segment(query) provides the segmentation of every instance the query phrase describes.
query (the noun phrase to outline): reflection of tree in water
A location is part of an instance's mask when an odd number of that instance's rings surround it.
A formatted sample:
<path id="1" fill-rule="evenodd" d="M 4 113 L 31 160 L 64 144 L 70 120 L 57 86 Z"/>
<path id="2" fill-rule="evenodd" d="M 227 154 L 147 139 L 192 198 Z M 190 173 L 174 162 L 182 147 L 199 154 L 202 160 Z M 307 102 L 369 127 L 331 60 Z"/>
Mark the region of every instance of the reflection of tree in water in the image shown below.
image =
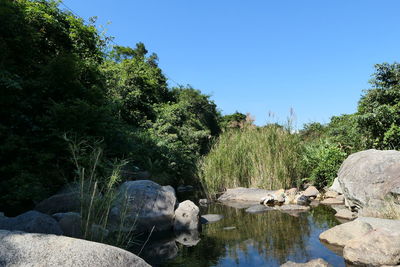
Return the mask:
<path id="1" fill-rule="evenodd" d="M 249 249 L 257 250 L 259 254 L 265 258 L 274 259 L 280 263 L 285 262 L 290 255 L 292 259 L 306 257 L 306 244 L 310 231 L 306 215 L 302 214 L 298 217 L 293 216 L 277 211 L 272 211 L 259 214 L 251 214 L 247 213 L 243 210 L 215 206 L 212 212 L 219 213 L 223 213 L 225 217 L 223 225 L 219 224 L 209 225 L 206 230 L 208 236 L 216 237 L 219 240 L 224 243 L 227 250 L 227 254 L 234 259 L 238 259 L 239 250 L 248 256 Z M 223 231 L 222 226 L 236 226 L 236 230 L 228 231 Z"/>
<path id="2" fill-rule="evenodd" d="M 335 210 L 329 206 L 322 205 L 318 205 L 320 206 L 313 208 L 310 212 L 310 214 L 314 222 L 318 227 L 323 228 L 331 228 L 341 223 L 336 219 L 337 218 L 333 215 L 335 214 Z"/>
<path id="3" fill-rule="evenodd" d="M 271 211 L 259 214 L 252 214 L 246 213 L 244 209 L 241 210 L 220 205 L 212 205 L 207 208 L 203 208 L 202 214 L 210 213 L 224 215 L 224 219 L 217 223 L 204 226 L 203 232 L 201 235 L 201 240 L 195 247 L 188 247 L 178 244 L 179 251 L 176 257 L 164 263 L 163 266 L 200 266 L 202 267 L 219 265 L 227 259 L 237 264 L 246 262 L 246 260 L 251 260 L 254 256 L 263 258 L 264 262 L 271 265 L 280 265 L 288 260 L 299 261 L 310 258 L 307 247 L 312 229 L 312 225 L 323 228 L 336 225 L 337 223 L 330 208 L 322 206 L 315 208 L 309 213 L 302 213 L 297 217 L 277 211 Z M 231 230 L 224 230 L 223 228 L 233 226 L 237 228 Z"/>

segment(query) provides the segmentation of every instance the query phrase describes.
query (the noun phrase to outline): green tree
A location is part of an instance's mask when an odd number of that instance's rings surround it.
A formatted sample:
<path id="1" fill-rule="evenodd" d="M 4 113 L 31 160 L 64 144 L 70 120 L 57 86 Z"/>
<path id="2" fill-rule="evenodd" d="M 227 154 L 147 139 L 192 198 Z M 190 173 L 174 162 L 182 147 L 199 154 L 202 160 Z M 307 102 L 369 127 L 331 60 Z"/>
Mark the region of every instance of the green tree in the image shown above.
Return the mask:
<path id="1" fill-rule="evenodd" d="M 400 122 L 400 64 L 396 63 L 390 64 L 385 63 L 375 65 L 376 70 L 371 81 L 372 88 L 365 91 L 365 93 L 359 101 L 357 121 L 360 130 L 366 138 L 367 146 L 382 149 L 399 149 L 400 142 L 398 141 L 398 137 Z"/>

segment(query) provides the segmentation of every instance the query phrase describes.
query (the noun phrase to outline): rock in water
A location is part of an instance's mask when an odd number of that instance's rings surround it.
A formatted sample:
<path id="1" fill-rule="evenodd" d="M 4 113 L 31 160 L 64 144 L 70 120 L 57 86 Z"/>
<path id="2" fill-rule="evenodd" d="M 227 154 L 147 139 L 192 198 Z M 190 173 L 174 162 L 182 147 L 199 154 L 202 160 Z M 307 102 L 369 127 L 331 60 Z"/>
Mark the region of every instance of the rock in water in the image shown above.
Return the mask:
<path id="1" fill-rule="evenodd" d="M 46 214 L 36 211 L 28 211 L 16 217 L 12 217 L 0 216 L 0 229 L 15 231 L 23 231 L 29 233 L 40 233 L 61 235 L 63 232 L 60 227 L 57 221 L 52 217 Z"/>
<path id="2" fill-rule="evenodd" d="M 205 214 L 200 217 L 200 222 L 203 224 L 207 224 L 217 222 L 225 217 L 223 215 L 215 214 Z"/>
<path id="3" fill-rule="evenodd" d="M 329 244 L 337 246 L 344 247 L 349 240 L 362 236 L 367 233 L 373 229 L 371 225 L 367 223 L 358 220 L 338 225 L 320 234 L 319 239 Z"/>
<path id="4" fill-rule="evenodd" d="M 218 198 L 219 201 L 223 201 L 238 200 L 247 201 L 260 202 L 260 200 L 264 197 L 269 194 L 273 194 L 275 192 L 274 191 L 255 188 L 247 188 L 239 187 L 237 188 L 229 189 L 222 195 Z"/>
<path id="5" fill-rule="evenodd" d="M 0 230 L 0 265 L 3 266 L 67 266 L 86 267 L 97 266 L 134 266 L 141 267 L 150 266 L 145 261 L 133 254 L 122 249 L 99 243 L 62 236 L 16 232 Z"/>
<path id="6" fill-rule="evenodd" d="M 125 216 L 125 223 L 121 230 L 127 231 L 131 231 L 133 226 L 134 226 L 135 231 L 142 232 L 150 231 L 154 226 L 156 231 L 171 229 L 173 224 L 174 213 L 176 198 L 174 189 L 170 186 L 161 186 L 154 182 L 147 180 L 138 180 L 136 181 L 129 181 L 122 184 L 119 189 L 118 201 L 116 202 L 111 210 L 110 219 L 111 229 L 115 230 L 120 229 L 121 217 Z"/>
<path id="7" fill-rule="evenodd" d="M 343 163 L 338 174 L 338 179 L 347 202 L 351 206 L 360 209 L 366 206 L 370 206 L 377 201 L 371 202 L 373 200 L 381 201 L 395 188 L 400 187 L 400 152 L 392 150 L 390 151 L 381 151 L 373 149 L 359 152 L 350 155 Z"/>
<path id="8" fill-rule="evenodd" d="M 174 230 L 178 231 L 182 231 L 195 230 L 199 229 L 199 209 L 192 201 L 188 200 L 187 200 L 180 203 L 179 203 L 178 207 L 175 211 L 174 224 Z"/>
<path id="9" fill-rule="evenodd" d="M 250 207 L 245 210 L 248 213 L 262 213 L 268 211 L 274 210 L 274 208 L 262 205 L 255 205 Z"/>
<path id="10" fill-rule="evenodd" d="M 356 265 L 367 266 L 377 266 L 388 265 L 392 266 L 400 264 L 400 233 L 391 231 L 386 229 L 376 229 L 364 235 L 349 241 L 344 248 L 343 255 L 346 260 Z"/>
<path id="11" fill-rule="evenodd" d="M 320 259 L 315 259 L 310 261 L 306 263 L 297 263 L 289 261 L 282 265 L 280 266 L 283 267 L 333 267 L 332 265 L 322 259 L 318 258 Z"/>
<path id="12" fill-rule="evenodd" d="M 310 204 L 311 201 L 310 200 L 307 196 L 303 195 L 299 195 L 296 199 L 296 204 L 299 205 L 306 205 Z"/>

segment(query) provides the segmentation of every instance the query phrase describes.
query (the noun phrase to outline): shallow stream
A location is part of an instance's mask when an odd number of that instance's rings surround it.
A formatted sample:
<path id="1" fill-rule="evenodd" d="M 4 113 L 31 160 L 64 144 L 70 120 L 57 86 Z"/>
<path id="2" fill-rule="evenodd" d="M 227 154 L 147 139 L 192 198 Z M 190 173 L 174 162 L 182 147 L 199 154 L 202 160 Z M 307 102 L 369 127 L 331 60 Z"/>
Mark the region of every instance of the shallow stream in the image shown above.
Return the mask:
<path id="1" fill-rule="evenodd" d="M 140 255 L 148 262 L 154 266 L 278 266 L 289 260 L 297 262 L 306 262 L 312 259 L 321 258 L 336 267 L 345 266 L 343 258 L 335 254 L 324 246 L 318 239 L 318 234 L 340 223 L 334 216 L 334 210 L 329 207 L 321 205 L 313 208 L 309 212 L 289 214 L 278 211 L 269 211 L 257 214 L 251 214 L 242 209 L 227 206 L 216 203 L 205 207 L 200 207 L 202 214 L 219 214 L 225 217 L 220 221 L 202 226 L 202 232 L 185 235 L 173 235 L 158 237 L 153 236 L 152 240 L 146 243 Z"/>

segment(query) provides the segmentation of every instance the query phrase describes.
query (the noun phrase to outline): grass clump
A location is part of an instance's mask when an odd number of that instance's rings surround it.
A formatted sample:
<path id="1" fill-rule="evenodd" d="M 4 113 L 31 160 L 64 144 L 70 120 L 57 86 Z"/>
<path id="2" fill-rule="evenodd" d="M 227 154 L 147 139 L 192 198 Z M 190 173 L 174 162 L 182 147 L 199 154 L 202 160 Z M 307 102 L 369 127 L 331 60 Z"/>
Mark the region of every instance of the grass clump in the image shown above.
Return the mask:
<path id="1" fill-rule="evenodd" d="M 121 199 L 121 195 L 118 192 L 117 187 L 121 182 L 121 168 L 127 163 L 124 161 L 110 163 L 103 160 L 103 151 L 101 147 L 101 142 L 94 142 L 92 145 L 85 141 L 70 140 L 65 136 L 69 146 L 76 173 L 76 180 L 75 182 L 76 188 L 79 193 L 81 222 L 81 234 L 83 239 L 105 243 L 124 248 L 130 246 L 132 234 L 135 228 L 134 224 L 127 226 L 127 204 L 126 199 Z M 122 201 L 126 204 L 121 206 L 121 210 L 118 225 L 110 227 L 110 213 L 112 208 L 117 201 Z M 110 231 L 111 228 L 118 231 Z M 124 229 L 124 231 L 119 231 L 118 229 Z M 131 230 L 126 231 L 127 228 Z"/>
<path id="2" fill-rule="evenodd" d="M 210 153 L 201 160 L 198 165 L 199 175 L 203 185 L 210 196 L 221 191 L 225 188 L 240 187 L 256 187 L 268 189 L 272 189 L 287 188 L 293 186 L 298 186 L 303 175 L 302 160 L 303 145 L 298 135 L 291 132 L 290 127 L 283 127 L 275 124 L 271 124 L 263 127 L 256 127 L 249 124 L 241 129 L 234 129 L 228 130 L 221 134 L 219 138 L 212 147 Z"/>

